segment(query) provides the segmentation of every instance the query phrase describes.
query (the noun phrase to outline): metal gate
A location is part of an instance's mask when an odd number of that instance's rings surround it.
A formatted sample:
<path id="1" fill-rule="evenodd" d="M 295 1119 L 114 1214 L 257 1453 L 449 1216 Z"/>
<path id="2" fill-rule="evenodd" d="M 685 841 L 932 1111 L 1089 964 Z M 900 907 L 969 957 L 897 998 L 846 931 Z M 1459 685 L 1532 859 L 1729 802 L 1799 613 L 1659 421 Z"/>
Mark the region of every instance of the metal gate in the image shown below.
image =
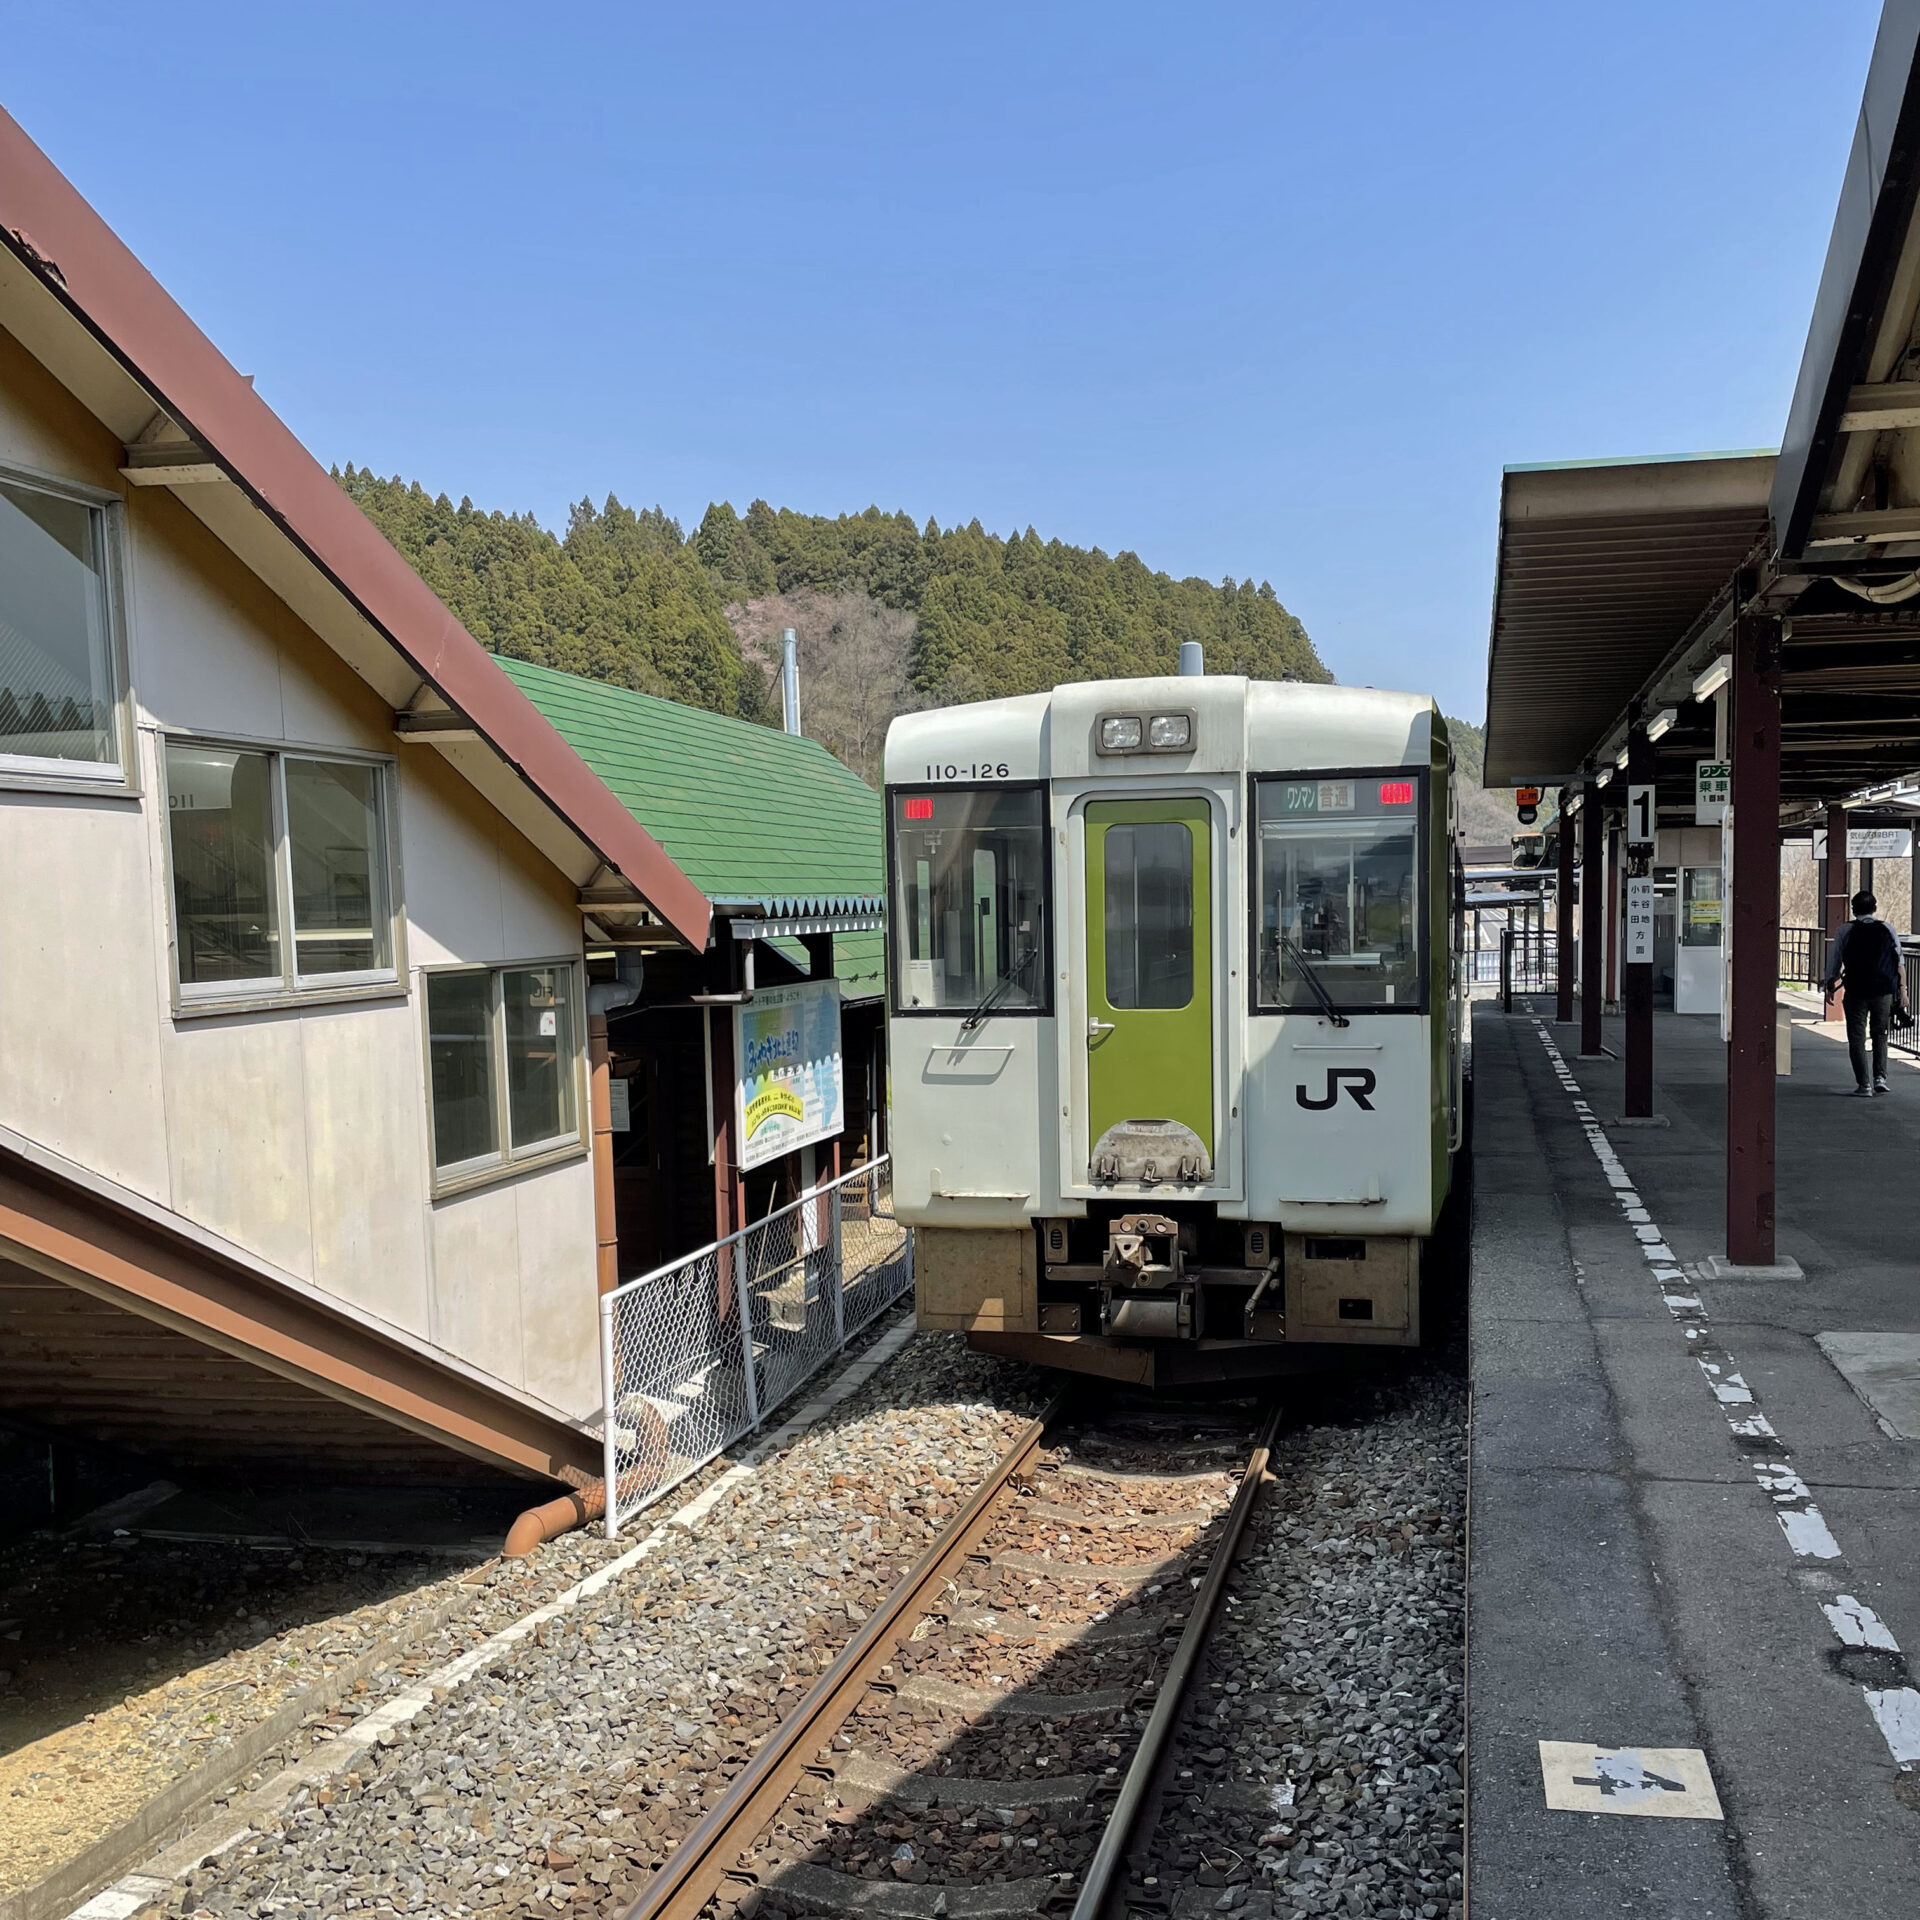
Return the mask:
<path id="1" fill-rule="evenodd" d="M 600 1301 L 606 1536 L 765 1420 L 859 1329 L 912 1288 L 912 1234 L 893 1217 L 889 1156 L 883 1156 L 797 1199 L 727 1238 L 619 1286 Z"/>

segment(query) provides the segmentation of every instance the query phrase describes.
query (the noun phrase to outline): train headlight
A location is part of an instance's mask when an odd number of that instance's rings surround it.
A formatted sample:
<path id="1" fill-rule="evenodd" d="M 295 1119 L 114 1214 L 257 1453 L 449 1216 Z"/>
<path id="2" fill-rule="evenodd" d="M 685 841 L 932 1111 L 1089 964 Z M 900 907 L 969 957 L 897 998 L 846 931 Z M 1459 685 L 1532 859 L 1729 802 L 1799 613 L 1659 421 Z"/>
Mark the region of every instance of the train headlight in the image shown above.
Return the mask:
<path id="1" fill-rule="evenodd" d="M 1143 722 L 1138 716 L 1111 716 L 1101 720 L 1099 732 L 1100 751 L 1107 753 L 1119 753 L 1137 751 L 1141 747 L 1143 738 Z"/>
<path id="2" fill-rule="evenodd" d="M 1150 748 L 1164 750 L 1184 749 L 1191 744 L 1192 719 L 1188 714 L 1154 715 L 1149 723 L 1148 742 Z"/>

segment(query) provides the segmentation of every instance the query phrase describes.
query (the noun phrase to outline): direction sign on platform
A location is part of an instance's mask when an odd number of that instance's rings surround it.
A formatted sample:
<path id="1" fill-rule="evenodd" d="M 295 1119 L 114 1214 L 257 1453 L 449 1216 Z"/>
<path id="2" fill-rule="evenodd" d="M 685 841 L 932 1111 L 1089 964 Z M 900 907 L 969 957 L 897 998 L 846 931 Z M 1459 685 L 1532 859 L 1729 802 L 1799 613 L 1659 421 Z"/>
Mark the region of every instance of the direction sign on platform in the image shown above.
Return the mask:
<path id="1" fill-rule="evenodd" d="M 1718 825 L 1723 822 L 1730 799 L 1731 767 L 1729 762 L 1702 760 L 1696 762 L 1695 821 L 1697 825 Z"/>
<path id="2" fill-rule="evenodd" d="M 1911 829 L 1878 827 L 1850 827 L 1847 834 L 1847 856 L 1850 860 L 1867 859 L 1898 859 L 1910 857 L 1913 850 L 1913 835 Z M 1813 835 L 1812 858 L 1817 861 L 1827 858 L 1827 835 L 1824 829 L 1816 829 Z"/>
<path id="3" fill-rule="evenodd" d="M 1626 917 L 1625 964 L 1651 966 L 1653 961 L 1654 884 L 1651 874 L 1639 875 L 1629 874 L 1626 879 Z"/>

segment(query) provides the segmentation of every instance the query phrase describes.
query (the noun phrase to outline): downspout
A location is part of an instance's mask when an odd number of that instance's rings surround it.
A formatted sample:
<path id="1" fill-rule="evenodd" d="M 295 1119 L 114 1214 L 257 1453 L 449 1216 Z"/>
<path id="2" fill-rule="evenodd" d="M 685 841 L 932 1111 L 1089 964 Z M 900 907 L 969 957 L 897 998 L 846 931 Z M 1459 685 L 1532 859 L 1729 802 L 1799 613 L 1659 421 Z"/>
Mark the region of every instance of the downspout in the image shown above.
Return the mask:
<path id="1" fill-rule="evenodd" d="M 616 948 L 617 977 L 609 982 L 589 982 L 587 993 L 590 1121 L 596 1245 L 597 1293 L 604 1296 L 618 1286 L 618 1241 L 612 1151 L 610 1014 L 633 1004 L 639 998 L 644 976 L 644 956 L 638 948 Z M 524 1512 L 512 1523 L 503 1548 L 503 1557 L 522 1558 L 544 1542 L 605 1514 L 605 1484 L 598 1481 Z"/>
<path id="2" fill-rule="evenodd" d="M 597 1250 L 596 1267 L 599 1294 L 612 1292 L 618 1283 L 616 1215 L 612 1153 L 611 1072 L 608 1014 L 634 1004 L 640 994 L 644 975 L 644 954 L 636 948 L 616 949 L 617 978 L 613 981 L 590 983 L 588 989 L 591 1141 Z"/>

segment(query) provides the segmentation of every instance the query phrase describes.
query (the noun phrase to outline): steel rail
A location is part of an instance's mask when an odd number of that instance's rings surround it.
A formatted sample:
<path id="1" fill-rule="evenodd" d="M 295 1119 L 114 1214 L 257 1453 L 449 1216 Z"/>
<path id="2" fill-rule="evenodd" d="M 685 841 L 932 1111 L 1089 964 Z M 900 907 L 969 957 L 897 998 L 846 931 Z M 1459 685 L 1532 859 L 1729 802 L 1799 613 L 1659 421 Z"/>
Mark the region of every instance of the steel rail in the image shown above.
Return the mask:
<path id="1" fill-rule="evenodd" d="M 1225 1589 L 1233 1557 L 1260 1491 L 1282 1413 L 1277 1405 L 1266 1415 L 1176 1648 L 1157 1690 L 1155 1703 L 1070 1916 L 1070 1920 L 1102 1920 L 1126 1848 L 1150 1796 L 1190 1682 L 1197 1667 Z"/>
<path id="2" fill-rule="evenodd" d="M 971 1553 L 994 1519 L 993 1509 L 1005 1487 L 1037 1453 L 1046 1430 L 1059 1417 L 1067 1397 L 1063 1392 L 1032 1422 L 948 1526 L 933 1542 L 791 1715 L 773 1733 L 714 1807 L 679 1844 L 625 1915 L 623 1920 L 695 1920 L 813 1763 L 813 1755 L 834 1737 L 893 1653 L 927 1610 L 925 1601 Z"/>

